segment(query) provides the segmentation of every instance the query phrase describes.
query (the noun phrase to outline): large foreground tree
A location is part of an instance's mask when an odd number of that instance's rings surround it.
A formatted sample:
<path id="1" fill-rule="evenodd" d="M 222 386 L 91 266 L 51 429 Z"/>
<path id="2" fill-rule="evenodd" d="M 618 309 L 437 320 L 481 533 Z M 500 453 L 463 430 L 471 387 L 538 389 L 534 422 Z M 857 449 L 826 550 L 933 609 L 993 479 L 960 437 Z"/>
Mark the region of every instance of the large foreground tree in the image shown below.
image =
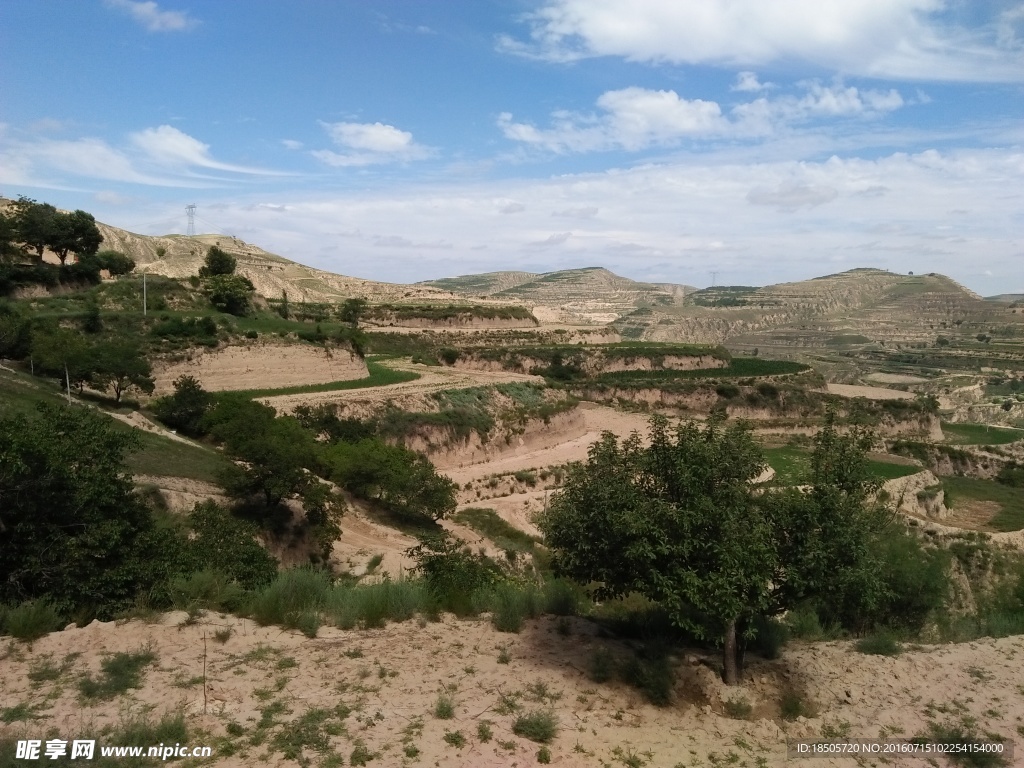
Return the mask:
<path id="1" fill-rule="evenodd" d="M 752 635 L 755 618 L 775 615 L 808 598 L 855 584 L 860 589 L 877 591 L 877 570 L 867 542 L 886 520 L 867 503 L 872 487 L 865 469 L 863 436 L 839 436 L 830 419 L 816 440 L 813 487 L 808 491 L 760 492 L 753 483 L 766 465 L 747 428 L 713 421 L 703 427 L 690 423 L 671 428 L 663 417 L 651 420 L 649 446 L 635 433 L 621 442 L 609 432 L 591 447 L 587 462 L 571 466 L 564 486 L 539 521 L 559 572 L 584 583 L 595 583 L 598 598 L 614 598 L 635 591 L 663 605 L 676 625 L 723 647 L 723 677 L 728 684 L 739 682 L 742 640 Z"/>

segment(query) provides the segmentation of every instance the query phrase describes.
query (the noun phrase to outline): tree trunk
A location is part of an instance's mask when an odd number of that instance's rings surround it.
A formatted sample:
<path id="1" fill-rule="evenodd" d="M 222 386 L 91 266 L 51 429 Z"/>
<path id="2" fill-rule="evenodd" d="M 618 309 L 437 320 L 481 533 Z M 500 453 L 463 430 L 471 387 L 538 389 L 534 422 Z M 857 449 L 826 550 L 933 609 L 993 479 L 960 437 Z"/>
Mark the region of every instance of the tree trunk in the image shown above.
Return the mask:
<path id="1" fill-rule="evenodd" d="M 723 654 L 723 680 L 728 685 L 737 685 L 739 681 L 737 657 L 737 641 L 736 620 L 731 620 L 727 625 L 725 632 Z"/>

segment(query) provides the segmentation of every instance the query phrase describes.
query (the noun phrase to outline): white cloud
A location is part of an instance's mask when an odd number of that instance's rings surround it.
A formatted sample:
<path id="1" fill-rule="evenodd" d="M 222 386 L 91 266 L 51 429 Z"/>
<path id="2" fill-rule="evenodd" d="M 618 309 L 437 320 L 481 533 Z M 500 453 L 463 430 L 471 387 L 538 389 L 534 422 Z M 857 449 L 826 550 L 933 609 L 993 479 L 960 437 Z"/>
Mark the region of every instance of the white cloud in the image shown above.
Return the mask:
<path id="1" fill-rule="evenodd" d="M 997 15 L 996 4 L 973 6 L 991 18 L 970 28 L 955 23 L 948 14 L 950 4 L 941 0 L 708 0 L 669 3 L 664 0 L 548 0 L 541 9 L 525 17 L 532 29 L 529 43 L 502 36 L 498 40 L 499 49 L 528 56 L 563 62 L 596 56 L 616 56 L 647 63 L 706 64 L 741 67 L 797 59 L 852 75 L 948 81 L 1017 82 L 1024 80 L 1024 58 L 1016 28 L 1016 9 Z"/>
<path id="2" fill-rule="evenodd" d="M 758 79 L 756 73 L 749 71 L 742 71 L 737 74 L 735 83 L 731 86 L 731 90 L 743 92 L 758 92 L 772 88 L 774 84 L 768 83 L 761 83 Z"/>
<path id="3" fill-rule="evenodd" d="M 597 100 L 598 114 L 580 114 L 562 110 L 552 113 L 552 126 L 546 129 L 515 121 L 510 113 L 499 114 L 498 125 L 506 138 L 558 153 L 616 150 L 636 151 L 653 146 L 672 146 L 687 138 L 748 137 L 771 135 L 783 127 L 821 119 L 877 116 L 902 107 L 905 103 L 898 91 L 863 90 L 837 83 L 827 87 L 816 80 L 802 83 L 803 95 L 783 95 L 773 98 L 763 97 L 737 105 L 725 116 L 718 102 L 683 98 L 670 89 L 657 91 L 634 87 L 604 92 Z"/>
<path id="4" fill-rule="evenodd" d="M 355 167 L 397 161 L 406 161 L 422 159 L 432 155 L 434 151 L 415 142 L 412 133 L 381 122 L 369 123 L 339 122 L 331 123 L 319 121 L 321 125 L 335 144 L 346 151 L 341 153 L 330 150 L 314 150 L 310 154 L 326 164 L 336 167 Z"/>
<path id="5" fill-rule="evenodd" d="M 202 188 L 223 184 L 229 180 L 196 173 L 205 170 L 225 171 L 237 174 L 268 176 L 286 176 L 281 173 L 220 162 L 210 155 L 209 146 L 173 127 L 164 125 L 129 134 L 127 143 L 123 146 L 115 146 L 100 138 L 92 137 L 64 140 L 45 138 L 30 132 L 28 138 L 0 135 L 0 182 L 51 188 L 65 188 L 72 182 L 68 179 L 87 179 L 166 187 L 189 187 Z"/>
<path id="6" fill-rule="evenodd" d="M 260 175 L 282 175 L 272 171 L 226 163 L 218 161 L 210 155 L 210 146 L 172 126 L 162 125 L 155 128 L 149 128 L 130 134 L 131 143 L 157 165 L 168 167 L 194 167 L 238 173 Z"/>
<path id="7" fill-rule="evenodd" d="M 299 150 L 305 145 L 300 141 L 288 139 L 282 139 L 281 144 L 286 148 L 290 150 Z"/>
<path id="8" fill-rule="evenodd" d="M 521 203 L 513 201 L 511 201 L 499 207 L 499 212 L 503 214 L 513 214 L 522 212 L 526 210 L 526 206 Z"/>
<path id="9" fill-rule="evenodd" d="M 719 271 L 718 282 L 757 284 L 801 279 L 860 266 L 945 273 L 987 295 L 1000 284 L 1021 288 L 1019 214 L 1024 205 L 1024 152 L 999 149 L 897 153 L 871 160 L 835 157 L 822 161 L 736 162 L 734 153 L 724 150 L 673 162 L 539 180 L 457 181 L 335 193 L 277 196 L 273 202 L 290 206 L 287 216 L 270 216 L 241 203 L 217 214 L 218 226 L 279 254 L 347 275 L 398 282 L 503 269 L 538 271 L 599 265 L 640 280 L 657 271 L 659 280 L 702 285 L 710 283 L 709 267 Z M 571 231 L 553 225 L 552 212 L 597 207 L 601 216 L 572 219 Z M 513 216 L 496 215 L 501 205 L 518 200 L 529 201 L 525 210 Z M 979 274 L 982 267 L 995 273 L 988 282 Z M 345 237 L 341 233 L 356 231 L 363 237 Z"/>
<path id="10" fill-rule="evenodd" d="M 555 217 L 562 217 L 580 219 L 589 219 L 594 218 L 598 213 L 600 209 L 595 206 L 585 206 L 554 211 L 550 214 Z"/>
<path id="11" fill-rule="evenodd" d="M 152 32 L 183 31 L 195 26 L 199 23 L 184 11 L 162 11 L 154 0 L 105 0 L 106 6 L 126 12 L 136 21 Z"/>
<path id="12" fill-rule="evenodd" d="M 832 201 L 838 196 L 838 192 L 835 188 L 824 185 L 813 185 L 787 182 L 773 188 L 756 187 L 747 194 L 746 198 L 751 204 L 773 206 L 780 210 L 791 211 L 806 207 L 810 208 Z"/>

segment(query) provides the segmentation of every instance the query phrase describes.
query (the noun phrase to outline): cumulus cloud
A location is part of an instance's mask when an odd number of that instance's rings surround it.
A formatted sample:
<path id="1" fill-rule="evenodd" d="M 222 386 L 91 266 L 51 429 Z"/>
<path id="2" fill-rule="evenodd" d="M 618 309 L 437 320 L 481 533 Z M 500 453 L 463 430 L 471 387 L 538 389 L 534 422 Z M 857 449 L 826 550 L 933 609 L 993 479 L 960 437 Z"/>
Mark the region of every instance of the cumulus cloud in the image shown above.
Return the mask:
<path id="1" fill-rule="evenodd" d="M 772 206 L 781 210 L 790 211 L 805 207 L 813 207 L 830 202 L 838 197 L 838 192 L 833 186 L 805 184 L 787 182 L 773 188 L 756 187 L 748 193 L 746 198 L 751 204 Z"/>
<path id="2" fill-rule="evenodd" d="M 782 127 L 818 119 L 878 116 L 902 107 L 905 102 L 897 90 L 865 90 L 839 83 L 825 85 L 817 81 L 801 82 L 802 95 L 789 94 L 771 98 L 765 96 L 736 105 L 725 115 L 718 102 L 684 98 L 672 90 L 651 90 L 635 87 L 607 91 L 596 100 L 599 113 L 582 114 L 562 110 L 552 113 L 552 127 L 539 128 L 529 123 L 516 122 L 511 113 L 500 113 L 497 123 L 506 138 L 557 153 L 616 150 L 636 151 L 653 146 L 672 146 L 687 138 L 698 139 L 770 135 Z"/>
<path id="3" fill-rule="evenodd" d="M 1019 82 L 1024 79 L 1024 61 L 1014 10 L 999 12 L 995 4 L 978 4 L 979 15 L 990 17 L 967 27 L 950 17 L 949 4 L 940 0 L 704 0 L 700 2 L 667 2 L 660 0 L 548 0 L 541 9 L 524 17 L 530 26 L 529 42 L 499 35 L 498 49 L 526 56 L 564 62 L 598 56 L 616 56 L 647 63 L 700 64 L 746 67 L 796 59 L 850 74 L 941 81 Z"/>
<path id="4" fill-rule="evenodd" d="M 381 122 L 369 123 L 341 122 L 333 123 L 319 122 L 334 143 L 345 151 L 339 152 L 331 150 L 316 150 L 310 153 L 326 164 L 336 167 L 356 167 L 388 162 L 417 160 L 428 157 L 433 153 L 431 149 L 414 142 L 412 133 Z"/>
<path id="5" fill-rule="evenodd" d="M 758 92 L 766 90 L 774 86 L 770 83 L 761 83 L 758 79 L 756 73 L 749 71 L 742 71 L 737 74 L 735 83 L 731 86 L 731 90 L 743 92 Z"/>
<path id="6" fill-rule="evenodd" d="M 133 0 L 105 0 L 106 6 L 125 12 L 149 31 L 154 32 L 185 31 L 195 26 L 199 23 L 185 11 L 171 11 L 161 10 L 157 3 L 152 0 L 137 1 Z"/>

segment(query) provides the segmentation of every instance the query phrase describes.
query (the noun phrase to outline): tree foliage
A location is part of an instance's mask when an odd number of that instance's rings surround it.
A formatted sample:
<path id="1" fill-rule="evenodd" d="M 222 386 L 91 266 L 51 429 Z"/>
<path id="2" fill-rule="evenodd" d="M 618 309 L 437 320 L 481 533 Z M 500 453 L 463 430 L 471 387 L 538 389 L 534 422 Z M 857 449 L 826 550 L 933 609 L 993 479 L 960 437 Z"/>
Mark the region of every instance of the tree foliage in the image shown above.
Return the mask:
<path id="1" fill-rule="evenodd" d="M 35 418 L 19 416 L 0 420 L 0 537 L 0 601 L 20 601 L 46 596 L 65 616 L 82 609 L 106 617 L 130 604 L 138 589 L 146 589 L 153 579 L 146 562 L 151 558 L 153 527 L 149 511 L 134 493 L 131 477 L 124 471 L 123 457 L 136 446 L 133 435 L 113 429 L 103 417 L 81 408 L 41 406 Z"/>
<path id="2" fill-rule="evenodd" d="M 111 276 L 115 276 L 127 274 L 133 271 L 136 267 L 135 261 L 130 257 L 118 251 L 110 250 L 104 250 L 97 253 L 96 258 L 99 265 L 102 269 L 106 269 Z"/>
<path id="3" fill-rule="evenodd" d="M 247 278 L 236 275 L 215 275 L 206 279 L 205 287 L 212 305 L 219 311 L 242 317 L 250 311 L 252 296 L 255 290 L 253 284 Z"/>
<path id="4" fill-rule="evenodd" d="M 211 246 L 208 250 L 203 266 L 199 270 L 199 277 L 209 277 L 231 275 L 235 273 L 237 262 L 236 258 L 223 250 L 217 246 Z"/>
<path id="5" fill-rule="evenodd" d="M 609 432 L 591 447 L 587 462 L 570 467 L 565 484 L 539 522 L 559 571 L 583 583 L 596 582 L 598 595 L 606 598 L 636 592 L 662 604 L 674 623 L 703 639 L 722 643 L 726 682 L 738 680 L 742 642 L 753 634 L 755 619 L 776 615 L 810 597 L 826 593 L 882 594 L 869 541 L 888 520 L 867 502 L 873 486 L 866 471 L 864 435 L 840 436 L 830 421 L 816 438 L 812 489 L 758 493 L 752 483 L 766 465 L 747 428 L 713 421 L 703 428 L 691 423 L 670 429 L 666 420 L 656 416 L 651 422 L 649 447 L 635 433 L 621 442 Z"/>
<path id="6" fill-rule="evenodd" d="M 93 216 L 85 211 L 77 210 L 70 213 L 62 213 L 53 206 L 22 196 L 14 205 L 13 221 L 17 237 L 28 247 L 36 251 L 37 257 L 41 260 L 46 248 L 50 248 L 58 257 L 63 265 L 71 252 L 80 258 L 96 254 L 103 239 Z"/>
<path id="7" fill-rule="evenodd" d="M 90 381 L 101 389 L 112 390 L 115 396 L 115 401 L 119 403 L 124 392 L 131 388 L 150 395 L 155 390 L 151 364 L 143 354 L 138 343 L 128 339 L 115 339 L 101 342 L 93 347 L 92 354 L 93 369 L 90 373 Z"/>
<path id="8" fill-rule="evenodd" d="M 170 427 L 192 437 L 200 437 L 206 433 L 203 423 L 203 418 L 213 402 L 212 396 L 202 388 L 201 383 L 191 375 L 181 375 L 173 383 L 174 393 L 156 399 L 150 406 L 157 418 Z"/>
<path id="9" fill-rule="evenodd" d="M 328 468 L 330 479 L 361 498 L 377 501 L 399 514 L 426 517 L 435 521 L 450 514 L 456 509 L 456 485 L 446 477 L 439 475 L 426 457 L 403 446 L 391 445 L 377 438 L 366 438 L 354 443 L 338 443 L 325 450 L 324 461 Z"/>

